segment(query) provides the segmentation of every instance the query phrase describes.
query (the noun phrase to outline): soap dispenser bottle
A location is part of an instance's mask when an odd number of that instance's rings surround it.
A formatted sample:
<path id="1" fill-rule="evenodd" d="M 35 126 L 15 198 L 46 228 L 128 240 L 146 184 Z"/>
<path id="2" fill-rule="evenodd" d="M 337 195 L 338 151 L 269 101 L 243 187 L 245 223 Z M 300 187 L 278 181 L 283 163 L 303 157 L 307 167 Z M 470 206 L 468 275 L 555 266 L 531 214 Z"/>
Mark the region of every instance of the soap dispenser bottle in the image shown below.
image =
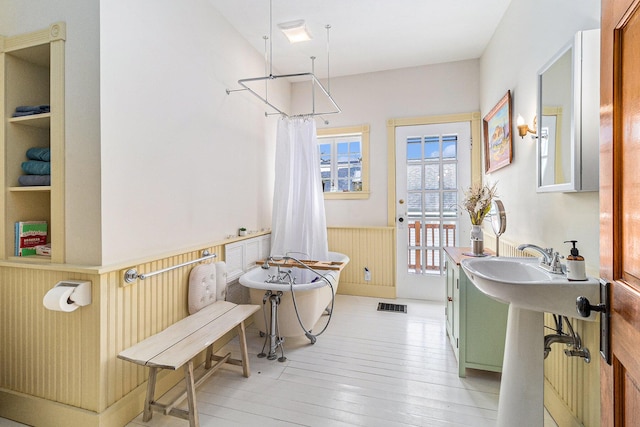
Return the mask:
<path id="1" fill-rule="evenodd" d="M 576 246 L 577 240 L 569 240 L 564 243 L 572 243 L 572 247 L 570 251 L 570 254 L 567 258 L 567 279 L 573 281 L 582 281 L 587 280 L 585 269 L 584 257 L 581 256 Z"/>

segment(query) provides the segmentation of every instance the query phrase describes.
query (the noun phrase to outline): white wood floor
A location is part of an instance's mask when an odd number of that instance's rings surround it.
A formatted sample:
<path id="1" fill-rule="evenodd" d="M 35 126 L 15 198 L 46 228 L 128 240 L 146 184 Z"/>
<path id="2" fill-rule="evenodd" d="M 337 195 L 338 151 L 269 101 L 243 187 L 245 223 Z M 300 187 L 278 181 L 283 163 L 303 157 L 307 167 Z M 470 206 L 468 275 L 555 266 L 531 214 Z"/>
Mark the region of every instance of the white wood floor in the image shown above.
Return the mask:
<path id="1" fill-rule="evenodd" d="M 312 346 L 306 338 L 288 338 L 285 342 L 286 363 L 255 357 L 261 351 L 264 341 L 252 325 L 247 334 L 252 375 L 249 379 L 242 377 L 239 367 L 224 367 L 198 389 L 197 398 L 201 426 L 385 426 L 494 426 L 497 413 L 500 374 L 469 370 L 466 378 L 458 378 L 455 357 L 446 337 L 443 304 L 411 300 L 387 301 L 408 305 L 408 313 L 377 312 L 377 304 L 381 299 L 338 295 L 332 321 L 326 332 Z M 144 423 L 139 416 L 127 426 L 185 427 L 186 421 L 154 413 L 152 421 Z M 230 350 L 235 358 L 240 354 L 235 339 L 221 353 Z M 319 331 L 328 316 L 323 316 L 318 325 Z M 555 426 L 550 419 L 544 426 Z"/>
<path id="2" fill-rule="evenodd" d="M 444 305 L 438 303 L 410 300 L 385 301 L 408 305 L 408 314 L 376 311 L 379 299 L 338 295 L 331 325 L 313 346 L 305 337 L 285 340 L 285 363 L 255 357 L 261 351 L 264 340 L 252 325 L 247 334 L 252 376 L 244 379 L 238 366 L 225 366 L 198 388 L 197 397 L 201 427 L 252 426 L 388 426 L 494 426 L 497 413 L 500 374 L 468 369 L 466 378 L 458 378 L 455 358 L 445 333 Z M 187 427 L 187 421 L 155 413 L 151 422 L 144 423 L 140 415 L 126 426 Z M 234 357 L 239 357 L 237 339 L 227 345 L 220 353 L 231 351 Z M 20 425 L 0 418 L 0 427 Z M 545 427 L 556 425 L 546 414 Z M 318 325 L 319 330 L 328 316 L 323 316 Z"/>

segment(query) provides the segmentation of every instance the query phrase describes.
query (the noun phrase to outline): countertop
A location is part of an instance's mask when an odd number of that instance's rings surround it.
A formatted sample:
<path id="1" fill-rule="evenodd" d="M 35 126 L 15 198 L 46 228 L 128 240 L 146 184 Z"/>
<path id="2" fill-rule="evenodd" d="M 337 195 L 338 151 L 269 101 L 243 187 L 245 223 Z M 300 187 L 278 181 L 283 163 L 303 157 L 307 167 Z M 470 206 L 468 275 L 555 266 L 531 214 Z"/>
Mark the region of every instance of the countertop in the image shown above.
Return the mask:
<path id="1" fill-rule="evenodd" d="M 457 265 L 460 265 L 460 260 L 467 258 L 473 258 L 470 256 L 464 255 L 464 253 L 471 253 L 471 247 L 444 247 L 444 251 L 448 254 Z M 483 252 L 488 255 L 495 255 L 495 252 L 490 249 L 485 248 Z"/>

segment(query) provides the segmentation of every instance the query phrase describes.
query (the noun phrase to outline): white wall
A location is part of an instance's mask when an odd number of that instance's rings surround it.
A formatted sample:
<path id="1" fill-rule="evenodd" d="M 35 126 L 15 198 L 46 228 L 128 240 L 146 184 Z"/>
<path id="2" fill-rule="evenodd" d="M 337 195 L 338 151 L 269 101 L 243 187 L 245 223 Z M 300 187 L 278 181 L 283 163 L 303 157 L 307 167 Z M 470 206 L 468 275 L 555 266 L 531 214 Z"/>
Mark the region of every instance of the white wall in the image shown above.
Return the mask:
<path id="1" fill-rule="evenodd" d="M 57 20 L 67 21 L 66 142 L 66 169 L 67 261 L 82 264 L 106 264 L 144 257 L 218 240 L 242 226 L 252 229 L 270 227 L 273 153 L 276 117 L 264 118 L 264 106 L 243 91 L 227 96 L 224 89 L 237 87 L 237 79 L 262 75 L 264 67 L 262 55 L 242 40 L 207 0 L 169 1 L 90 1 L 0 0 L 0 34 L 9 35 L 40 29 Z M 327 201 L 327 221 L 330 226 L 386 226 L 387 200 L 386 120 L 393 118 L 478 111 L 485 115 L 509 88 L 513 95 L 513 111 L 531 120 L 535 113 L 536 71 L 578 30 L 599 27 L 600 2 L 596 0 L 514 0 L 480 61 L 475 60 L 331 79 L 331 91 L 344 112 L 329 118 L 331 127 L 368 123 L 371 127 L 371 196 L 369 200 Z M 505 239 L 563 248 L 562 240 L 577 239 L 590 268 L 598 268 L 598 193 L 568 194 L 536 194 L 535 189 L 535 145 L 514 138 L 514 163 L 488 176 L 488 181 L 496 181 L 510 218 Z M 293 89 L 292 105 L 302 104 L 302 91 Z M 278 93 L 270 91 L 284 103 L 289 99 L 287 86 Z"/>
<path id="2" fill-rule="evenodd" d="M 508 90 L 512 90 L 514 118 L 520 114 L 531 124 L 536 111 L 537 72 L 560 48 L 571 40 L 577 31 L 598 28 L 600 23 L 600 0 L 570 0 L 559 2 L 552 0 L 513 0 L 480 61 L 481 73 L 480 94 L 482 115 L 486 114 Z M 508 225 L 503 238 L 515 243 L 532 243 L 545 247 L 552 247 L 567 256 L 570 247 L 562 241 L 573 239 L 579 240 L 578 246 L 587 263 L 588 272 L 596 276 L 599 263 L 599 201 L 597 192 L 583 193 L 536 193 L 536 157 L 535 142 L 528 136 L 523 140 L 514 132 L 513 163 L 485 177 L 485 181 L 498 182 L 498 191 L 507 211 Z"/>
<path id="3" fill-rule="evenodd" d="M 243 226 L 252 230 L 270 227 L 276 117 L 265 118 L 263 105 L 246 93 L 226 94 L 225 89 L 237 89 L 237 79 L 261 75 L 264 70 L 262 54 L 250 47 L 206 0 L 153 1 L 43 0 L 0 0 L 0 34 L 12 35 L 41 29 L 56 21 L 67 22 L 66 64 L 66 230 L 68 263 L 101 265 L 155 255 L 217 241 Z M 289 102 L 289 84 L 281 83 L 269 93 L 273 100 L 285 105 Z"/>
<path id="4" fill-rule="evenodd" d="M 513 0 L 480 61 L 467 61 L 336 78 L 331 80 L 331 92 L 343 111 L 340 115 L 327 116 L 331 124 L 325 126 L 318 122 L 319 127 L 336 127 L 368 123 L 371 127 L 371 197 L 367 200 L 326 200 L 327 222 L 329 226 L 379 226 L 387 224 L 387 194 L 386 121 L 393 118 L 467 112 L 480 110 L 483 116 L 511 89 L 514 118 L 520 113 L 531 123 L 536 112 L 537 72 L 578 30 L 598 28 L 600 19 L 600 2 L 596 0 L 571 0 L 559 3 L 552 0 Z M 485 177 L 485 181 L 498 182 L 498 192 L 505 205 L 508 216 L 508 225 L 504 238 L 514 243 L 532 243 L 556 248 L 566 255 L 569 247 L 563 240 L 576 239 L 592 275 L 598 272 L 598 218 L 599 212 L 598 193 L 536 193 L 535 145 L 528 136 L 524 141 L 516 136 L 513 141 L 514 160 L 512 164 Z M 298 109 L 308 101 L 304 88 L 295 83 L 292 95 L 292 106 Z"/>
<path id="5" fill-rule="evenodd" d="M 319 119 L 317 128 L 350 126 L 365 124 L 370 124 L 370 198 L 365 200 L 325 200 L 327 226 L 387 226 L 387 120 L 392 119 L 479 111 L 479 60 L 470 60 L 451 63 L 394 70 L 335 78 L 331 79 L 330 86 L 332 95 L 343 111 L 339 114 L 324 117 L 331 122 L 325 126 Z M 302 84 L 293 84 L 292 106 L 308 112 L 310 99 Z"/>
<path id="6" fill-rule="evenodd" d="M 237 79 L 262 75 L 264 71 L 263 57 L 237 34 L 217 11 L 205 0 L 172 1 L 168 0 L 113 0 L 101 3 L 101 66 L 102 204 L 103 264 L 153 255 L 219 240 L 245 226 L 251 231 L 271 226 L 275 116 L 265 118 L 263 105 L 245 91 L 226 95 L 225 89 L 238 89 Z M 288 106 L 289 84 L 283 84 L 279 92 L 271 90 L 270 96 Z"/>
<path id="7" fill-rule="evenodd" d="M 100 209 L 100 176 L 99 57 L 99 0 L 58 0 L 54 1 L 44 0 L 0 0 L 0 34 L 8 36 L 44 29 L 54 22 L 65 21 L 67 29 L 65 70 L 66 156 L 66 193 L 65 198 L 67 245 L 66 262 L 81 264 L 100 264 L 101 248 Z"/>

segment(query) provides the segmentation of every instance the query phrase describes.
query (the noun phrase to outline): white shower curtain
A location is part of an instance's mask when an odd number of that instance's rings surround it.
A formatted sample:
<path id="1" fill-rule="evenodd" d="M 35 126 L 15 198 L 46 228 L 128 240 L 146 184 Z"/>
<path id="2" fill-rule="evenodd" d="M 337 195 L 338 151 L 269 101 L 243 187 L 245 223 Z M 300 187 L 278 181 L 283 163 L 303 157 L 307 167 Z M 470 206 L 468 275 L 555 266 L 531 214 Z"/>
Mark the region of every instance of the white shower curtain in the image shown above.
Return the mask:
<path id="1" fill-rule="evenodd" d="M 316 122 L 310 118 L 281 118 L 278 123 L 276 147 L 275 176 L 272 223 L 271 256 L 290 255 L 297 258 L 320 260 L 328 260 L 328 250 L 325 211 L 316 134 Z"/>

